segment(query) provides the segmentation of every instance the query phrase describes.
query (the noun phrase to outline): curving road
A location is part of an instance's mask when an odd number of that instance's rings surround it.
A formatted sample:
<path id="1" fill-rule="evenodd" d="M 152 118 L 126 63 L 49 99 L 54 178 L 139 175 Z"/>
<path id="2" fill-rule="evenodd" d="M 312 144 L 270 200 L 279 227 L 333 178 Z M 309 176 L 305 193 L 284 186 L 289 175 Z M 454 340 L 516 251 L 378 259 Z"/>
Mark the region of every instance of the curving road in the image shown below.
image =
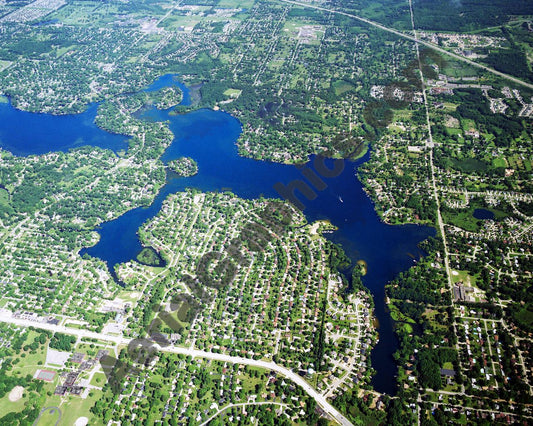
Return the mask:
<path id="1" fill-rule="evenodd" d="M 280 365 L 270 361 L 257 360 L 223 354 L 209 352 L 188 348 L 174 346 L 162 347 L 156 345 L 160 351 L 207 359 L 237 364 L 248 365 L 274 371 L 296 384 L 302 387 L 307 394 L 313 398 L 329 417 L 338 423 L 343 426 L 353 426 L 351 422 L 330 404 L 323 395 L 322 395 L 300 376 L 292 371 Z M 13 317 L 11 312 L 4 309 L 0 309 L 0 322 L 8 323 L 23 327 L 30 327 L 63 333 L 83 338 L 92 338 L 116 343 L 122 345 L 127 345 L 134 339 L 128 339 L 121 337 L 79 329 L 68 328 L 64 326 L 50 324 L 27 320 Z"/>
<path id="2" fill-rule="evenodd" d="M 528 88 L 533 89 L 533 84 L 528 83 L 510 75 L 503 73 L 492 68 L 476 62 L 455 53 L 446 50 L 432 43 L 418 39 L 416 37 L 383 25 L 371 20 L 349 13 L 336 10 L 291 0 L 279 0 L 279 1 L 295 5 L 306 8 L 310 8 L 345 16 L 352 18 L 385 31 L 427 47 L 475 67 L 479 68 L 503 78 Z"/>

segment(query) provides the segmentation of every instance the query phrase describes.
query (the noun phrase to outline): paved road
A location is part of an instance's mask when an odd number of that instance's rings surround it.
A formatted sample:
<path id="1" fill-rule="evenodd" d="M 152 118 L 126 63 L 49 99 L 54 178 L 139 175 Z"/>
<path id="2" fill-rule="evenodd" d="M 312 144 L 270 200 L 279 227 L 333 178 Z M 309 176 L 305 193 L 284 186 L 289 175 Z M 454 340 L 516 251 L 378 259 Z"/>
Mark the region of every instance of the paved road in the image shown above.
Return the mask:
<path id="1" fill-rule="evenodd" d="M 501 72 L 466 58 L 462 56 L 446 50 L 430 42 L 420 40 L 413 36 L 383 25 L 371 20 L 352 14 L 336 10 L 290 0 L 279 0 L 279 1 L 295 5 L 306 8 L 310 8 L 350 17 L 380 29 L 425 46 L 463 62 L 467 63 L 472 66 L 479 68 L 503 78 L 528 88 L 533 89 L 533 84 L 525 82 L 517 78 Z"/>
<path id="2" fill-rule="evenodd" d="M 352 426 L 352 423 L 331 405 L 325 398 L 299 375 L 284 367 L 273 362 L 249 359 L 242 357 L 238 357 L 222 354 L 207 352 L 190 348 L 171 346 L 160 348 L 161 352 L 166 352 L 191 356 L 194 358 L 202 358 L 231 363 L 236 364 L 248 365 L 274 371 L 302 387 L 307 394 L 312 397 L 323 410 L 333 419 L 343 426 Z M 117 344 L 128 345 L 132 339 L 127 339 L 122 337 L 93 332 L 87 330 L 68 328 L 64 326 L 43 323 L 12 317 L 10 312 L 0 308 L 0 322 L 9 323 L 23 327 L 28 327 L 32 326 L 36 328 L 55 332 L 59 332 L 84 338 L 91 338 L 113 342 Z"/>

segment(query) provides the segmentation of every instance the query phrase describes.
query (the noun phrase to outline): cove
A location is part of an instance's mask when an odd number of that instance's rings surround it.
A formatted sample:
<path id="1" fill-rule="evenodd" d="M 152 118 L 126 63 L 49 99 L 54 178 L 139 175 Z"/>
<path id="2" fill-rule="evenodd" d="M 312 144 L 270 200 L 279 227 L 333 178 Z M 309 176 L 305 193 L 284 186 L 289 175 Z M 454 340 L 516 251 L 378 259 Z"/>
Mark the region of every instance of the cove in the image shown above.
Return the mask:
<path id="1" fill-rule="evenodd" d="M 136 233 L 139 227 L 158 213 L 165 198 L 170 194 L 190 188 L 195 188 L 204 191 L 218 191 L 229 190 L 240 197 L 250 199 L 262 196 L 280 198 L 279 194 L 273 188 L 276 183 L 288 184 L 297 179 L 305 180 L 296 166 L 254 160 L 238 156 L 236 142 L 242 129 L 239 121 L 224 112 L 203 109 L 181 115 L 171 116 L 169 112 L 152 109 L 143 113 L 142 118 L 151 120 L 168 121 L 175 138 L 161 158 L 164 163 L 182 156 L 192 157 L 198 163 L 199 173 L 193 177 L 181 178 L 171 172 L 167 173 L 167 182 L 150 206 L 137 208 L 112 221 L 102 224 L 98 230 L 102 238 L 95 246 L 82 250 L 80 254 L 86 253 L 105 260 L 111 269 L 118 263 L 134 259 L 142 248 Z M 377 372 L 373 379 L 373 386 L 377 391 L 395 395 L 397 367 L 392 356 L 398 347 L 392 320 L 386 309 L 384 285 L 400 272 L 406 270 L 424 254 L 418 247 L 418 243 L 436 233 L 433 228 L 414 225 L 396 226 L 387 225 L 381 222 L 355 173 L 358 166 L 368 159 L 368 155 L 356 162 L 345 161 L 342 173 L 334 178 L 322 178 L 328 187 L 322 191 L 316 190 L 317 198 L 310 201 L 302 196 L 298 196 L 305 206 L 303 211 L 309 221 L 328 219 L 340 229 L 326 236 L 334 242 L 340 244 L 353 262 L 362 258 L 368 263 L 368 272 L 362 281 L 370 290 L 375 300 L 375 312 L 379 322 L 380 341 L 371 353 L 372 366 Z M 328 167 L 332 168 L 333 160 L 325 160 Z M 310 164 L 315 159 L 311 155 Z"/>
<path id="2" fill-rule="evenodd" d="M 116 153 L 122 150 L 128 150 L 128 137 L 109 133 L 101 129 L 94 124 L 98 106 L 96 103 L 90 104 L 87 110 L 81 114 L 59 115 L 33 113 L 19 110 L 13 107 L 10 103 L 0 103 L 0 147 L 18 156 L 38 155 L 60 151 L 66 152 L 71 149 L 83 146 L 97 146 L 104 149 L 109 149 Z"/>
<path id="3" fill-rule="evenodd" d="M 59 151 L 66 152 L 71 149 L 78 148 L 82 146 L 95 146 L 105 149 L 109 149 L 116 153 L 127 150 L 129 137 L 110 133 L 99 128 L 94 122 L 99 104 L 95 103 L 89 105 L 87 110 L 80 114 L 58 115 L 26 112 L 13 107 L 10 101 L 4 103 L 0 101 L 0 147 L 18 156 L 39 155 Z M 175 74 L 166 74 L 156 80 L 144 90 L 148 93 L 173 85 L 179 87 L 183 94 L 181 105 L 190 105 L 191 99 L 188 90 L 185 85 L 177 81 Z"/>

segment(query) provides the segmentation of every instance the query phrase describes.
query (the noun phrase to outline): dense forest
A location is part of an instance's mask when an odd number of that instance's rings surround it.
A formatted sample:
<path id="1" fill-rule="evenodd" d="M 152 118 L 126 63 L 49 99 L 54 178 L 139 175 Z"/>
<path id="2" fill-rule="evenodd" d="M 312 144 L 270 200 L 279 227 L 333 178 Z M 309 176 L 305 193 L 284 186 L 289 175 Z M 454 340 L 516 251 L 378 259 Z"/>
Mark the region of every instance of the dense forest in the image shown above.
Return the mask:
<path id="1" fill-rule="evenodd" d="M 415 24 L 417 28 L 437 31 L 458 31 L 465 32 L 487 27 L 497 26 L 507 22 L 510 16 L 517 15 L 529 15 L 533 14 L 533 2 L 526 0 L 518 0 L 510 2 L 506 0 L 413 0 L 415 20 Z"/>

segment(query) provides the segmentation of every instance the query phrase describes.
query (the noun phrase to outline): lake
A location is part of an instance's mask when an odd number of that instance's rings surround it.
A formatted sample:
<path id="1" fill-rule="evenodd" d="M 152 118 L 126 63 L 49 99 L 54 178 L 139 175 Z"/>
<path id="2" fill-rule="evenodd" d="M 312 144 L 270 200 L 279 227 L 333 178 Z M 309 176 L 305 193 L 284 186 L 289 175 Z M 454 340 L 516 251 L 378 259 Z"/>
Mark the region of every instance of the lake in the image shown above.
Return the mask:
<path id="1" fill-rule="evenodd" d="M 495 216 L 493 212 L 489 210 L 485 209 L 479 209 L 479 208 L 474 210 L 473 215 L 474 218 L 479 219 L 485 220 L 487 219 L 494 220 Z"/>
<path id="2" fill-rule="evenodd" d="M 111 150 L 115 152 L 128 149 L 128 137 L 121 135 L 111 134 L 97 127 L 94 123 L 98 105 L 95 103 L 90 105 L 84 113 L 65 115 L 38 114 L 17 110 L 9 103 L 0 103 L 0 146 L 18 156 L 39 155 L 54 151 L 61 151 L 65 152 L 70 149 L 89 145 Z"/>
<path id="3" fill-rule="evenodd" d="M 274 188 L 275 184 L 287 185 L 297 180 L 306 181 L 300 169 L 294 166 L 254 160 L 238 156 L 236 142 L 241 132 L 241 123 L 225 112 L 204 109 L 180 115 L 169 115 L 169 111 L 150 109 L 140 116 L 149 120 L 167 121 L 176 138 L 161 157 L 164 163 L 182 156 L 192 157 L 198 163 L 199 174 L 183 179 L 171 172 L 167 173 L 167 182 L 149 207 L 133 209 L 115 220 L 104 223 L 98 228 L 101 238 L 97 244 L 80 252 L 103 259 L 111 268 L 118 263 L 134 259 L 142 248 L 137 236 L 137 230 L 145 221 L 157 215 L 165 198 L 170 194 L 190 187 L 205 191 L 230 190 L 240 197 L 250 199 L 262 196 L 281 198 Z M 362 259 L 367 262 L 368 272 L 362 280 L 374 296 L 376 317 L 379 321 L 379 342 L 371 353 L 372 365 L 377 371 L 372 383 L 377 391 L 395 395 L 397 369 L 392 356 L 398 346 L 391 319 L 384 302 L 384 286 L 400 272 L 408 269 L 424 254 L 416 245 L 436 232 L 433 228 L 413 225 L 395 226 L 382 224 L 356 175 L 357 166 L 368 160 L 368 155 L 356 162 L 344 161 L 342 173 L 333 178 L 322 178 L 327 187 L 321 191 L 315 190 L 317 197 L 311 201 L 299 195 L 307 220 L 328 219 L 340 229 L 326 237 L 342 246 L 353 262 Z M 31 128 L 40 124 L 54 128 L 50 123 L 55 123 L 56 138 L 47 138 L 46 150 L 62 150 L 74 147 L 62 139 L 66 130 L 72 130 L 68 120 L 62 121 L 51 115 L 19 113 L 24 120 L 21 125 L 30 125 L 32 116 L 36 119 Z M 0 146 L 25 154 L 44 152 L 40 143 L 18 146 L 19 139 L 1 137 Z M 0 135 L 17 133 L 18 125 L 6 122 L 3 114 L 7 113 L 11 117 L 19 117 L 8 104 L 4 109 L 0 108 Z M 70 136 L 74 143 L 91 139 L 87 136 L 102 131 L 93 124 L 78 127 L 78 133 Z M 165 75 L 165 81 L 157 80 L 149 89 L 159 88 L 167 84 L 175 84 L 174 80 Z M 91 107 L 86 113 L 69 117 L 73 119 L 92 114 Z M 326 160 L 326 165 L 333 168 L 333 160 Z M 312 169 L 313 155 L 307 166 Z M 185 92 L 184 103 L 189 99 Z M 61 128 L 62 122 L 67 129 Z"/>

